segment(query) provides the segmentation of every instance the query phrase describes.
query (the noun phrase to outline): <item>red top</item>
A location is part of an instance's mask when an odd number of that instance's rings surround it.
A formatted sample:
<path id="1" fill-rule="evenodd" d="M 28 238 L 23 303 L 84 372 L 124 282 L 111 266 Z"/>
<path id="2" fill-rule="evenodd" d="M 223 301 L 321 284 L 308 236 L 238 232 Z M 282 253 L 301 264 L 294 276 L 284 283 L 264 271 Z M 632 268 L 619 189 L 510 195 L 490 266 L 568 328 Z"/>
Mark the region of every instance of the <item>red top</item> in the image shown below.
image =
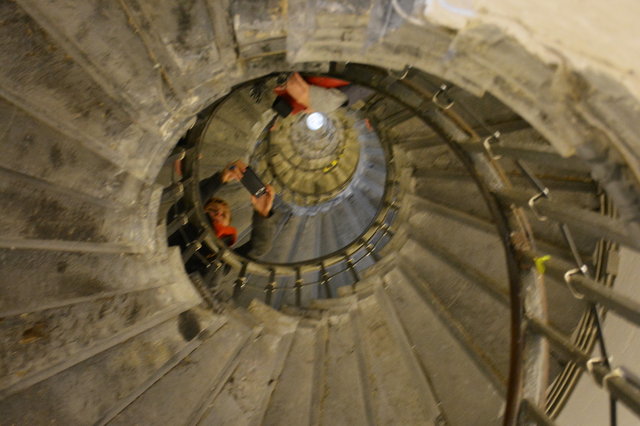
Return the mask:
<path id="1" fill-rule="evenodd" d="M 306 82 L 312 85 L 327 88 L 333 88 L 342 87 L 350 84 L 349 82 L 340 79 L 320 76 L 310 76 L 308 77 L 303 77 Z M 287 100 L 292 109 L 291 114 L 294 115 L 305 110 L 307 107 L 301 104 L 296 101 L 288 94 L 283 86 L 279 86 L 274 89 L 275 94 Z"/>
<path id="2" fill-rule="evenodd" d="M 237 238 L 237 231 L 235 227 L 231 226 L 225 226 L 220 224 L 212 223 L 217 237 L 228 245 L 231 246 L 236 242 Z"/>

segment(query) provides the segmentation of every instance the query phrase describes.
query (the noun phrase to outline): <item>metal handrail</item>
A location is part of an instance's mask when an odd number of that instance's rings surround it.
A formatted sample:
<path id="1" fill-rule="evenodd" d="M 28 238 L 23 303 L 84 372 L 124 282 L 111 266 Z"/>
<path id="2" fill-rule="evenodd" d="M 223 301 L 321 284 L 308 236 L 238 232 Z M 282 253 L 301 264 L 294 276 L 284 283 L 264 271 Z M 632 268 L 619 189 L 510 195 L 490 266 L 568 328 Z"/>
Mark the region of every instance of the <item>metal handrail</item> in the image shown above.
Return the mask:
<path id="1" fill-rule="evenodd" d="M 387 223 L 394 216 L 390 213 L 399 207 L 395 204 L 401 193 L 400 182 L 395 179 L 395 170 L 390 150 L 383 145 L 383 150 L 387 158 L 387 174 L 382 198 L 376 213 L 364 230 L 348 245 L 338 250 L 315 258 L 294 262 L 268 262 L 245 258 L 234 253 L 214 238 L 208 222 L 202 212 L 197 183 L 198 168 L 196 160 L 198 155 L 198 146 L 201 142 L 201 135 L 205 133 L 223 99 L 200 114 L 198 122 L 188 132 L 186 139 L 189 146 L 186 152 L 183 174 L 185 198 L 188 206 L 192 206 L 188 226 L 210 231 L 203 239 L 201 234 L 196 240 L 212 254 L 225 250 L 224 254 L 218 257 L 218 261 L 252 274 L 288 277 L 296 275 L 301 271 L 305 273 L 320 270 L 323 264 L 325 268 L 344 263 L 344 267 L 327 276 L 330 279 L 349 270 L 345 258 L 353 259 L 352 265 L 356 265 L 372 253 L 368 252 L 357 259 L 353 257 L 356 253 L 372 247 L 379 248 L 382 237 L 374 244 L 370 244 L 380 232 L 387 234 L 391 232 Z M 297 286 L 289 288 L 275 288 L 271 291 L 299 291 L 301 287 L 320 284 L 323 282 L 305 282 L 299 281 Z M 192 243 L 184 232 L 185 244 Z M 250 286 L 247 282 L 243 282 L 242 288 Z M 192 244 L 190 252 L 195 251 Z"/>
<path id="2" fill-rule="evenodd" d="M 610 307 L 615 306 L 619 312 L 624 312 L 628 319 L 632 318 L 637 319 L 640 315 L 640 307 L 635 304 L 624 303 L 624 301 L 618 301 L 614 294 L 604 295 L 594 287 L 588 284 L 581 283 L 583 289 L 589 291 L 592 298 L 589 305 L 590 314 L 596 329 L 596 338 L 599 344 L 605 366 L 610 370 L 609 359 L 604 337 L 602 323 L 602 315 L 597 306 L 598 302 Z M 577 294 L 570 281 L 570 275 L 581 274 L 588 279 L 590 275 L 587 265 L 583 261 L 569 227 L 563 223 L 559 223 L 560 230 L 576 264 L 576 268 L 566 273 L 564 277 L 568 287 L 575 297 L 581 299 L 582 295 Z M 545 185 L 535 175 L 524 163 L 517 159 L 513 159 L 516 166 L 538 191 L 537 195 L 533 196 L 528 203 L 531 210 L 540 221 L 546 221 L 547 217 L 539 214 L 535 207 L 535 203 L 539 198 L 551 198 L 550 189 Z M 483 144 L 487 154 L 495 160 L 499 160 L 502 156 L 494 156 L 488 137 Z M 616 417 L 615 398 L 611 397 L 611 424 L 616 425 Z M 481 121 L 477 120 L 488 132 L 492 131 Z M 531 252 L 527 253 L 532 260 L 536 257 L 536 253 Z M 492 137 L 499 138 L 499 132 L 494 132 Z M 606 301 L 602 298 L 611 298 Z"/>
<path id="3" fill-rule="evenodd" d="M 550 190 L 520 161 L 515 158 L 514 163 L 540 193 L 530 199 L 529 205 L 536 216 L 541 220 L 547 220 L 542 216 L 535 210 L 535 202 L 540 198 L 550 198 Z M 590 272 L 584 263 L 567 224 L 560 224 L 560 230 L 571 252 L 577 267 L 573 272 L 580 273 L 588 277 Z M 595 301 L 591 301 L 590 308 L 591 315 L 594 320 L 597 333 L 597 340 L 600 345 L 600 351 L 604 354 L 603 364 L 610 369 L 602 327 L 601 315 Z M 605 305 L 614 305 L 627 314 L 627 318 L 637 319 L 640 314 L 637 304 L 630 304 L 615 300 L 609 300 Z M 498 142 L 500 133 L 496 131 L 491 131 L 481 120 L 477 120 L 485 129 L 490 136 L 485 139 L 483 145 L 488 156 L 493 160 L 498 160 L 502 157 L 494 155 L 491 146 L 491 138 Z M 441 105 L 438 101 L 438 95 L 446 95 L 447 85 L 441 85 L 431 100 L 443 110 L 449 110 L 455 102 L 454 98 L 448 97 L 450 101 L 445 105 Z M 615 398 L 611 396 L 611 414 L 612 424 L 615 424 L 616 413 L 615 406 Z M 582 286 L 590 291 L 593 297 L 594 292 L 600 297 L 608 297 L 591 288 Z M 521 407 L 525 398 L 517 402 L 515 398 L 508 398 L 508 402 L 518 403 Z M 469 132 L 469 126 L 458 126 L 461 130 Z M 574 291 L 567 277 L 567 286 Z M 455 124 L 460 124 L 460 118 L 453 120 Z M 509 422 L 508 416 L 505 416 L 505 425 Z M 507 408 L 507 412 L 516 410 Z M 522 363 L 519 359 L 516 363 Z"/>
<path id="4" fill-rule="evenodd" d="M 380 209 L 370 224 L 377 226 L 371 234 L 371 227 L 362 233 L 369 234 L 369 239 L 361 238 L 346 248 L 315 259 L 293 263 L 264 263 L 274 278 L 280 272 L 287 276 L 295 275 L 296 281 L 294 287 L 283 289 L 273 289 L 273 291 L 295 290 L 298 305 L 300 298 L 300 292 L 303 287 L 329 281 L 332 277 L 350 270 L 354 272 L 352 255 L 364 248 L 368 255 L 376 253 L 371 249 L 370 242 L 382 229 L 389 210 L 380 218 Z M 474 166 L 469 162 L 461 148 L 442 131 L 438 131 L 438 126 L 433 123 L 427 115 L 418 110 L 417 106 L 412 105 L 398 96 L 387 92 L 387 96 L 410 108 L 442 138 L 468 167 L 472 176 L 476 181 L 491 211 L 498 223 L 498 231 L 507 250 L 507 264 L 510 280 L 512 319 L 512 329 L 521 329 L 526 320 L 522 314 L 524 307 L 521 295 L 521 287 L 517 272 L 518 263 L 515 258 L 515 250 L 510 241 L 509 236 L 510 227 L 500 208 L 496 210 L 495 201 L 490 199 L 485 184 L 474 171 Z M 507 413 L 505 417 L 505 425 L 513 421 L 522 407 L 531 406 L 532 402 L 520 396 L 521 388 L 522 360 L 523 346 L 512 348 L 510 373 L 513 383 L 509 387 L 509 394 L 507 398 Z M 304 283 L 301 272 L 318 271 L 342 262 L 346 268 L 330 276 L 325 271 L 324 278 L 316 282 Z M 585 273 L 584 265 L 568 227 L 565 224 L 561 230 L 576 263 L 578 271 Z M 527 172 L 527 166 L 517 161 L 517 166 L 539 192 L 539 198 L 549 198 L 550 191 L 532 174 Z M 604 345 L 600 315 L 596 303 L 592 303 L 598 334 L 599 344 Z M 249 265 L 258 262 L 251 260 L 239 259 L 243 272 L 238 276 L 246 279 Z M 493 166 L 497 159 L 488 148 L 487 152 Z M 411 88 L 410 79 L 404 79 L 399 83 Z M 603 366 L 611 373 L 611 368 L 605 356 Z M 366 81 L 358 81 L 355 77 L 350 80 L 363 85 L 368 85 Z M 518 343 L 524 341 L 521 334 L 516 333 Z M 385 185 L 384 199 L 390 189 Z M 342 257 L 331 264 L 332 257 Z M 237 256 L 227 252 L 224 256 Z M 532 199 L 531 203 L 534 207 L 536 200 Z M 366 255 L 355 262 L 355 264 L 363 259 Z M 614 379 L 608 378 L 605 383 Z M 214 244 L 211 248 L 219 248 Z M 536 406 L 531 409 L 537 410 Z"/>
<path id="5" fill-rule="evenodd" d="M 490 190 L 486 182 L 480 177 L 480 173 L 470 156 L 458 143 L 434 118 L 426 107 L 425 99 L 433 99 L 434 93 L 430 93 L 425 89 L 416 87 L 406 76 L 401 80 L 395 80 L 383 90 L 379 87 L 373 87 L 405 107 L 411 110 L 445 143 L 463 164 L 474 181 L 488 208 L 494 220 L 498 234 L 505 250 L 506 263 L 510 289 L 511 323 L 511 339 L 509 375 L 506 410 L 505 415 L 505 424 L 510 425 L 515 424 L 521 387 L 523 342 L 521 329 L 523 306 L 520 281 L 520 267 L 511 238 L 511 226 Z M 370 75 L 363 79 L 361 70 L 364 66 L 356 66 L 352 72 L 347 75 L 337 76 L 365 86 L 372 86 L 372 79 Z M 501 180 L 506 180 L 506 176 L 496 166 L 494 161 L 489 164 Z M 520 226 L 526 222 L 526 218 L 521 217 L 516 226 Z M 529 234 L 526 228 L 521 230 L 521 234 L 526 238 Z M 448 104 L 442 106 L 449 107 L 444 112 L 449 114 L 453 111 Z M 380 79 L 390 78 L 381 74 Z M 395 84 L 394 90 L 390 90 L 391 84 Z"/>

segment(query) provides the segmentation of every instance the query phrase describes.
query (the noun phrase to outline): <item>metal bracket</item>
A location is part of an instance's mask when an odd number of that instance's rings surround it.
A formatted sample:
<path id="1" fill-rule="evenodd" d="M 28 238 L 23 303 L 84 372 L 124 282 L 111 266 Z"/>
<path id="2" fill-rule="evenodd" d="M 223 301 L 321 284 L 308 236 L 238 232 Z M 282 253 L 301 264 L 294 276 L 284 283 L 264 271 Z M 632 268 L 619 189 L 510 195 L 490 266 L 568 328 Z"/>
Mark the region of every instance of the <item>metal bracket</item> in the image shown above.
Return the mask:
<path id="1" fill-rule="evenodd" d="M 405 67 L 399 72 L 402 73 L 398 76 L 395 71 L 391 69 L 387 69 L 387 74 L 392 77 L 393 77 L 398 80 L 403 80 L 408 74 L 412 67 L 409 65 L 405 65 Z"/>
<path id="2" fill-rule="evenodd" d="M 433 103 L 441 109 L 445 110 L 450 109 L 454 105 L 455 101 L 450 98 L 447 94 L 448 87 L 446 84 L 442 84 L 437 92 L 433 95 L 432 99 Z M 442 103 L 439 99 L 439 97 L 444 95 L 447 99 L 447 103 Z"/>
<path id="3" fill-rule="evenodd" d="M 611 390 L 609 387 L 609 381 L 614 378 L 621 378 L 626 379 L 624 371 L 620 368 L 616 368 L 612 370 L 606 375 L 605 375 L 602 381 L 602 385 L 605 390 L 611 394 Z"/>
<path id="4" fill-rule="evenodd" d="M 568 271 L 564 274 L 564 279 L 569 289 L 573 296 L 577 299 L 583 299 L 584 295 L 580 293 L 575 289 L 571 283 L 571 276 L 579 273 L 584 274 L 588 273 L 588 268 L 586 264 L 582 264 L 579 268 L 575 268 Z"/>
<path id="5" fill-rule="evenodd" d="M 502 158 L 502 155 L 498 155 L 494 154 L 491 147 L 492 141 L 496 144 L 500 144 L 500 140 L 501 132 L 497 131 L 485 138 L 483 142 L 483 146 L 490 158 L 494 160 L 498 160 Z"/>
<path id="6" fill-rule="evenodd" d="M 548 188 L 544 188 L 544 190 L 530 198 L 528 202 L 528 205 L 538 220 L 543 222 L 548 220 L 548 217 L 541 214 L 537 211 L 535 207 L 535 203 L 540 199 L 543 198 L 547 198 L 549 194 L 549 192 Z"/>
<path id="7" fill-rule="evenodd" d="M 592 358 L 588 360 L 586 364 L 587 372 L 588 370 L 589 374 L 593 376 L 594 374 L 594 364 L 599 363 L 603 363 L 605 359 L 601 358 Z"/>

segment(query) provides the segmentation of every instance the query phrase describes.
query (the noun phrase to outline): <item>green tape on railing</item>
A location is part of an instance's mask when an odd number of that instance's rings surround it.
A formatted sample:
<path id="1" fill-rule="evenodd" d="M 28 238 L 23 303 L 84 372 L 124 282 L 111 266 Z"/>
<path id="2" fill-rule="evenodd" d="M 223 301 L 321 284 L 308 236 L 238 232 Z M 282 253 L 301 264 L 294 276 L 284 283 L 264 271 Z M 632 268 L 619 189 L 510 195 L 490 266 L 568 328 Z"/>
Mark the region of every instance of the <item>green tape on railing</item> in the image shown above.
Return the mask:
<path id="1" fill-rule="evenodd" d="M 544 256 L 535 257 L 534 260 L 535 265 L 537 270 L 539 274 L 544 275 L 545 271 L 546 271 L 546 267 L 545 263 L 551 259 L 551 255 L 542 255 Z"/>

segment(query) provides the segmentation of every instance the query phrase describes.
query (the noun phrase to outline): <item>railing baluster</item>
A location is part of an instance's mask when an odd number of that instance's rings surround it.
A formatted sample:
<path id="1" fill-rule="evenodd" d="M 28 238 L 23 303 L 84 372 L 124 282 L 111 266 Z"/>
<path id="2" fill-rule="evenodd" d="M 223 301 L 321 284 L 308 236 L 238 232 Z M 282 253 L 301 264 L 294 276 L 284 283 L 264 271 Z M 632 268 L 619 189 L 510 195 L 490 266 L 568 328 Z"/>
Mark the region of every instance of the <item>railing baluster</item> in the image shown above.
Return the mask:
<path id="1" fill-rule="evenodd" d="M 182 253 L 182 260 L 185 265 L 193 256 L 196 252 L 202 248 L 202 242 L 207 234 L 207 230 L 201 232 L 199 236 L 194 240 L 188 243 L 185 249 Z"/>
<path id="2" fill-rule="evenodd" d="M 548 426 L 555 426 L 555 422 L 548 417 L 543 410 L 539 408 L 536 404 L 532 402 L 527 399 L 522 399 L 521 409 L 522 413 L 529 418 L 534 421 L 539 425 Z M 526 424 L 524 421 L 522 424 Z"/>
<path id="3" fill-rule="evenodd" d="M 303 280 L 301 274 L 301 270 L 298 266 L 298 268 L 296 268 L 296 278 L 294 287 L 295 289 L 295 302 L 297 307 L 301 307 L 301 291 L 303 283 Z"/>
<path id="4" fill-rule="evenodd" d="M 615 406 L 615 401 L 620 400 L 630 409 L 640 416 L 640 384 L 636 384 L 633 379 L 629 379 L 622 368 L 611 369 L 607 358 L 590 359 L 589 356 L 565 338 L 558 332 L 549 326 L 534 318 L 529 318 L 527 323 L 531 330 L 546 337 L 551 344 L 565 358 L 576 363 L 580 367 L 589 372 L 598 385 L 602 386 L 609 392 L 611 401 L 611 410 L 612 420 L 615 420 L 616 411 Z"/>
<path id="5" fill-rule="evenodd" d="M 184 213 L 181 213 L 174 218 L 167 226 L 166 233 L 168 237 L 176 233 L 180 228 L 188 223 L 188 215 Z"/>
<path id="6" fill-rule="evenodd" d="M 540 193 L 544 194 L 544 196 L 548 197 L 550 192 L 547 186 L 541 181 L 535 175 L 523 162 L 519 160 L 515 160 L 515 163 L 522 173 L 536 188 Z"/>
<path id="7" fill-rule="evenodd" d="M 330 281 L 330 279 L 327 272 L 323 261 L 321 264 L 320 262 L 321 274 L 321 285 L 324 289 L 326 298 L 332 298 L 332 294 L 329 281 Z"/>
<path id="8" fill-rule="evenodd" d="M 184 193 L 184 188 L 193 182 L 193 177 L 189 177 L 174 183 L 164 188 L 161 199 L 161 204 L 174 204 L 183 197 Z"/>
<path id="9" fill-rule="evenodd" d="M 233 298 L 238 299 L 247 281 L 247 272 L 248 262 L 243 262 L 241 269 L 237 278 L 234 283 L 233 292 Z"/>
<path id="10" fill-rule="evenodd" d="M 204 281 L 206 285 L 210 288 L 216 288 L 218 284 L 218 278 L 221 271 L 224 267 L 224 263 L 222 259 L 225 249 L 220 249 L 211 260 L 207 267 L 207 271 L 204 277 Z"/>
<path id="11" fill-rule="evenodd" d="M 574 260 L 579 271 L 580 271 L 584 274 L 588 274 L 588 267 L 584 262 L 569 228 L 566 224 L 562 223 L 559 226 L 562 234 L 565 241 L 569 247 Z"/>
<path id="12" fill-rule="evenodd" d="M 269 281 L 265 287 L 264 292 L 265 290 L 265 304 L 269 306 L 271 306 L 272 295 L 276 286 L 275 270 L 276 269 L 272 268 L 270 270 L 270 274 Z"/>
<path id="13" fill-rule="evenodd" d="M 345 258 L 347 266 L 348 269 L 353 279 L 352 288 L 353 293 L 357 292 L 356 291 L 356 286 L 360 279 L 359 275 L 350 256 L 346 254 L 345 253 Z"/>
<path id="14" fill-rule="evenodd" d="M 375 253 L 373 245 L 363 239 L 361 241 L 360 239 L 360 244 L 364 247 L 367 252 L 367 256 L 371 256 L 376 262 L 379 261 L 379 257 L 377 253 Z"/>

